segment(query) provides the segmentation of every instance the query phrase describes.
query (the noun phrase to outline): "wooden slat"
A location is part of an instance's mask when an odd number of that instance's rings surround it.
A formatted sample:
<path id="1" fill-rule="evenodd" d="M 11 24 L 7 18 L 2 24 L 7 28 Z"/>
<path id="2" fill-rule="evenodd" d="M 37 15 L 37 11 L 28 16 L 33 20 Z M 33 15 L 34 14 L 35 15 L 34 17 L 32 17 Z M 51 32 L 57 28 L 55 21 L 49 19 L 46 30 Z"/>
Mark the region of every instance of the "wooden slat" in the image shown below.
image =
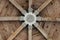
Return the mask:
<path id="1" fill-rule="evenodd" d="M 27 12 L 15 1 L 17 0 L 9 0 L 18 10 L 19 8 L 19 11 L 23 12 L 21 13 L 25 15 Z"/>
<path id="2" fill-rule="evenodd" d="M 13 32 L 11 36 L 10 34 L 10 37 L 6 40 L 12 40 L 17 36 L 19 32 L 21 32 L 22 29 L 26 27 L 26 24 L 24 22 L 14 33 Z"/>
<path id="3" fill-rule="evenodd" d="M 48 39 L 48 35 L 45 31 L 45 29 L 44 31 L 38 23 L 35 23 L 34 25 L 39 31 L 40 32 L 41 32 L 43 36 L 47 39 Z"/>
<path id="4" fill-rule="evenodd" d="M 20 20 L 20 17 L 0 17 L 0 21 L 15 21 Z"/>
<path id="5" fill-rule="evenodd" d="M 60 18 L 53 18 L 48 17 L 40 19 L 43 21 L 53 21 L 51 22 L 56 21 L 60 21 Z"/>
<path id="6" fill-rule="evenodd" d="M 28 40 L 32 40 L 32 26 L 30 24 L 28 27 Z"/>
<path id="7" fill-rule="evenodd" d="M 29 12 L 32 12 L 34 10 L 31 8 L 32 4 L 32 0 L 29 0 L 29 9 L 28 7 Z"/>
<path id="8" fill-rule="evenodd" d="M 39 14 L 39 12 L 40 12 L 53 0 L 47 0 L 36 10 L 35 10 L 34 14 L 35 12 L 35 15 Z"/>
<path id="9" fill-rule="evenodd" d="M 56 18 L 46 17 L 37 17 L 37 21 L 53 21 L 51 22 L 56 21 L 60 21 L 60 18 Z"/>

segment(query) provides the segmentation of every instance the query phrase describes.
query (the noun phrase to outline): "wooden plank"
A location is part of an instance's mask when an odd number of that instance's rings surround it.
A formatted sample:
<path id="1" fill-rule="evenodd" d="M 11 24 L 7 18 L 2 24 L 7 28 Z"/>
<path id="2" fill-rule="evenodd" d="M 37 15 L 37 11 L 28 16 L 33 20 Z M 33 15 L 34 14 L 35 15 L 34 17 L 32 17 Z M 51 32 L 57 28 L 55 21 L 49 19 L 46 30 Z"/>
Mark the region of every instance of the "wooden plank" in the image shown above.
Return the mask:
<path id="1" fill-rule="evenodd" d="M 34 24 L 34 25 L 39 31 L 40 32 L 41 32 L 43 36 L 47 39 L 48 39 L 48 35 L 45 31 L 45 30 L 41 28 L 41 26 L 37 23 Z"/>
<path id="2" fill-rule="evenodd" d="M 15 21 L 20 20 L 20 17 L 0 17 L 0 21 Z"/>
<path id="3" fill-rule="evenodd" d="M 19 11 L 23 12 L 21 13 L 25 15 L 27 13 L 18 3 L 14 0 L 9 0 L 18 10 L 19 8 Z"/>
<path id="4" fill-rule="evenodd" d="M 39 12 L 40 12 L 53 0 L 47 0 L 36 10 L 35 10 L 34 14 L 35 12 L 35 15 L 39 14 Z"/>
<path id="5" fill-rule="evenodd" d="M 32 6 L 32 0 L 29 0 L 29 9 L 28 7 L 29 12 L 32 12 L 33 10 L 31 6 Z"/>
<path id="6" fill-rule="evenodd" d="M 12 40 L 17 36 L 19 32 L 21 32 L 22 29 L 25 28 L 26 24 L 24 22 L 15 32 L 10 35 L 10 37 L 6 40 Z"/>
<path id="7" fill-rule="evenodd" d="M 32 40 L 32 26 L 30 24 L 28 27 L 28 40 Z"/>
<path id="8" fill-rule="evenodd" d="M 56 21 L 60 21 L 60 18 L 56 18 L 46 17 L 37 17 L 37 21 L 51 21 L 49 22 L 53 21 L 52 22 Z"/>

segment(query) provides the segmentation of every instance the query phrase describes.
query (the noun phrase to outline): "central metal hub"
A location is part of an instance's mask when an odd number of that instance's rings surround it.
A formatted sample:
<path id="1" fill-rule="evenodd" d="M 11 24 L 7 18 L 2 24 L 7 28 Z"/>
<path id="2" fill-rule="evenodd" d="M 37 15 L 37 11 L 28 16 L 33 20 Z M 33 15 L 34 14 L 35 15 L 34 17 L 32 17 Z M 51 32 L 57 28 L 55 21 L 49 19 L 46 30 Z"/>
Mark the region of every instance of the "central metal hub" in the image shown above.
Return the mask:
<path id="1" fill-rule="evenodd" d="M 24 19 L 26 24 L 31 25 L 35 23 L 36 21 L 36 16 L 31 12 L 30 12 L 26 14 L 25 15 Z"/>

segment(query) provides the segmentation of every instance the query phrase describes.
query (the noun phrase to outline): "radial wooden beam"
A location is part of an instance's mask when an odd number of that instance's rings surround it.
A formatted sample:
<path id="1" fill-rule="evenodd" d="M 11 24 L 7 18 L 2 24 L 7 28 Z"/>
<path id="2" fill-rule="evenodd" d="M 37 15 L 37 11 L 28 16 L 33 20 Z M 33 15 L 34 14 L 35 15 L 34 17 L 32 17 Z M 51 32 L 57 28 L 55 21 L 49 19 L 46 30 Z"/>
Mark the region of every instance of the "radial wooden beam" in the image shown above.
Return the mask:
<path id="1" fill-rule="evenodd" d="M 28 7 L 29 12 L 32 12 L 33 10 L 31 6 L 32 6 L 32 0 L 29 0 L 29 9 Z"/>
<path id="2" fill-rule="evenodd" d="M 26 10 L 23 9 L 16 1 L 17 0 L 8 0 L 18 9 L 20 9 L 18 10 L 22 12 L 21 13 L 25 15 L 27 13 Z"/>
<path id="3" fill-rule="evenodd" d="M 10 34 L 10 37 L 6 40 L 12 40 L 17 36 L 19 32 L 21 32 L 22 29 L 26 27 L 26 24 L 24 22 L 14 33 L 13 32 L 11 36 Z"/>
<path id="4" fill-rule="evenodd" d="M 29 25 L 28 28 L 28 40 L 32 40 L 32 27 L 34 26 Z"/>
<path id="5" fill-rule="evenodd" d="M 20 20 L 20 17 L 0 17 L 0 21 L 15 21 Z"/>
<path id="6" fill-rule="evenodd" d="M 35 9 L 35 13 L 34 11 L 35 15 L 38 15 L 40 11 L 41 12 L 52 0 L 46 0 L 36 11 Z"/>
<path id="7" fill-rule="evenodd" d="M 48 39 L 48 35 L 45 31 L 45 29 L 44 31 L 38 23 L 35 23 L 34 25 L 39 31 L 40 32 L 41 32 L 43 36 L 47 39 Z"/>
<path id="8" fill-rule="evenodd" d="M 52 22 L 56 21 L 60 21 L 60 18 L 56 18 L 46 17 L 37 17 L 37 21 L 54 21 Z"/>
<path id="9" fill-rule="evenodd" d="M 24 21 L 24 16 L 20 16 L 20 21 Z"/>
<path id="10" fill-rule="evenodd" d="M 48 40 L 52 40 L 52 39 L 48 34 L 48 33 L 40 27 L 42 26 L 37 23 L 34 24 L 35 26 L 39 31 L 40 32 L 41 32 L 44 37 Z"/>

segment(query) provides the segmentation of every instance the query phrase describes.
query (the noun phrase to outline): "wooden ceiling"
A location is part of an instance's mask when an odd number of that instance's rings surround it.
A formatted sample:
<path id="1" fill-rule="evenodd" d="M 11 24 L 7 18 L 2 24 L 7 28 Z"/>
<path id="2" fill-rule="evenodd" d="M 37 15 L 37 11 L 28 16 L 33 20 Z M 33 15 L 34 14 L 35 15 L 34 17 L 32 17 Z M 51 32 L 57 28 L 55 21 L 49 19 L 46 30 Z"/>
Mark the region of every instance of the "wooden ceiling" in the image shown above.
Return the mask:
<path id="1" fill-rule="evenodd" d="M 0 22 L 0 40 L 7 40 L 12 33 L 16 31 L 15 30 L 21 25 L 21 22 L 17 21 L 13 21 L 9 22 Z M 49 35 L 53 40 L 60 40 L 60 22 L 40 22 L 41 26 Z M 39 15 L 43 17 L 50 17 L 54 18 L 55 17 L 60 17 L 60 0 L 52 0 L 52 2 L 45 8 L 41 11 Z M 22 15 L 20 11 L 12 4 L 8 1 L 10 0 L 0 0 L 0 16 L 18 16 Z M 28 40 L 27 30 L 29 29 L 25 28 L 12 40 Z M 33 28 L 33 40 L 46 40 L 42 34 L 35 28 Z M 32 8 L 35 10 L 46 1 L 44 0 L 33 0 Z M 28 4 L 28 0 L 16 0 L 27 12 Z"/>

